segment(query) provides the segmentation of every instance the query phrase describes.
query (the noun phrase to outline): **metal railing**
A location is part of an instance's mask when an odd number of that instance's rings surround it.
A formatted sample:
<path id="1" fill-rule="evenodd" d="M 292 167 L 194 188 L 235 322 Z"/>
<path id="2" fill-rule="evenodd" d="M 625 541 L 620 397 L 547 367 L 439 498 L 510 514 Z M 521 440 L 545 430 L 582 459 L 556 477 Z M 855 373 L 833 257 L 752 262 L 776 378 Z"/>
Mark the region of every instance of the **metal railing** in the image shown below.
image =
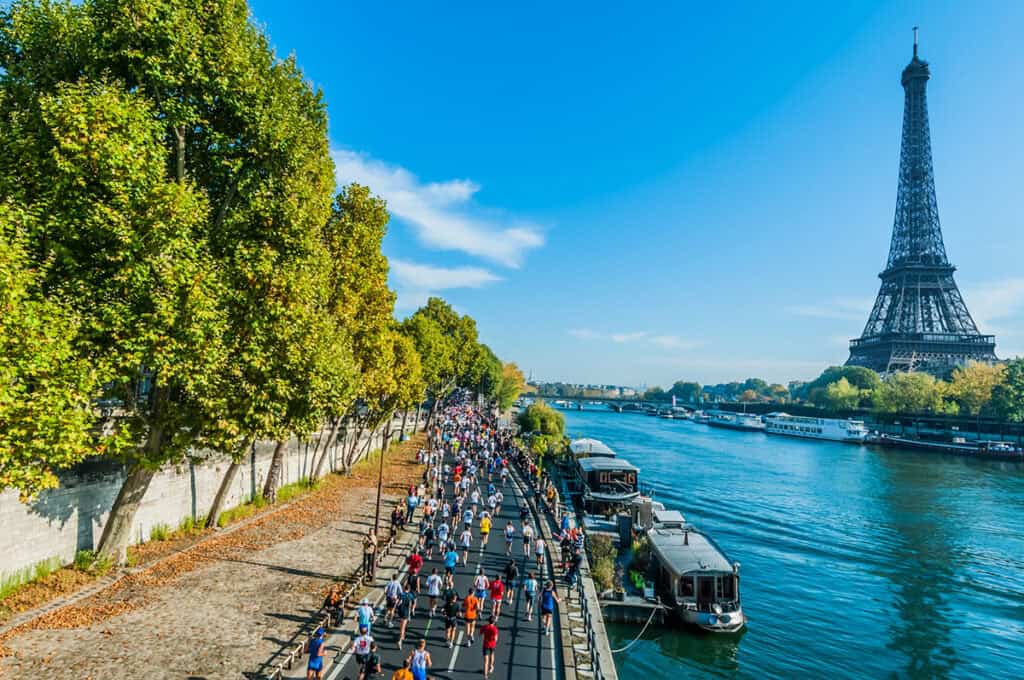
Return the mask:
<path id="1" fill-rule="evenodd" d="M 312 634 L 308 634 L 302 641 L 285 653 L 284 659 L 279 662 L 270 673 L 266 676 L 267 680 L 282 680 L 284 672 L 292 669 L 296 661 L 300 659 L 307 653 Z M 349 606 L 354 594 L 365 584 L 365 570 L 362 563 L 351 576 L 353 582 L 349 584 L 340 600 L 339 609 L 342 613 L 338 621 L 344 621 L 344 609 Z M 375 561 L 378 568 L 381 564 L 383 559 L 389 555 L 397 541 L 398 533 L 390 537 L 378 550 Z M 335 623 L 331 613 L 327 612 L 315 619 L 316 625 L 312 627 L 314 632 L 319 626 L 327 630 Z"/>

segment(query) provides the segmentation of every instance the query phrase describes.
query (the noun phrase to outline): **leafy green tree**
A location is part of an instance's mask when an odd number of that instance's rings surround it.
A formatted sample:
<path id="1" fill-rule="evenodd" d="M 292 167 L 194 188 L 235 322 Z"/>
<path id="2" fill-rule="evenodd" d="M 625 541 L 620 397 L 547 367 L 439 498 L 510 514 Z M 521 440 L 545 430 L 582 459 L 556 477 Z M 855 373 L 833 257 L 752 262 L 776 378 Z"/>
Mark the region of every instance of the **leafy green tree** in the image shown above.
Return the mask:
<path id="1" fill-rule="evenodd" d="M 670 398 L 667 392 L 662 388 L 658 386 L 650 387 L 644 394 L 642 398 L 646 401 L 661 402 L 668 401 Z"/>
<path id="2" fill-rule="evenodd" d="M 751 391 L 758 395 L 767 395 L 769 386 L 767 382 L 759 378 L 748 378 L 740 385 L 740 391 Z"/>
<path id="3" fill-rule="evenodd" d="M 1024 423 L 1024 358 L 1018 357 L 1005 362 L 1005 373 L 1002 381 L 993 387 L 992 398 L 992 408 L 999 418 L 1009 422 Z"/>
<path id="4" fill-rule="evenodd" d="M 80 331 L 80 320 L 67 305 L 54 297 L 46 297 L 41 290 L 42 273 L 31 265 L 26 250 L 27 233 L 31 219 L 26 213 L 0 202 L 0 371 L 0 488 L 16 488 L 24 502 L 30 500 L 43 490 L 58 487 L 56 473 L 100 452 L 102 448 L 94 443 L 91 430 L 96 419 L 91 402 L 99 396 L 97 372 L 74 346 Z"/>
<path id="5" fill-rule="evenodd" d="M 769 385 L 767 395 L 772 401 L 783 403 L 789 398 L 789 390 L 783 385 L 777 383 Z"/>
<path id="6" fill-rule="evenodd" d="M 881 383 L 879 375 L 870 369 L 857 366 L 830 366 L 819 377 L 810 382 L 794 386 L 789 390 L 794 399 L 803 399 L 815 404 L 824 404 L 825 397 L 824 390 L 831 384 L 845 378 L 850 385 L 870 394 L 877 390 Z"/>
<path id="7" fill-rule="evenodd" d="M 833 411 L 846 411 L 854 409 L 858 407 L 864 395 L 862 390 L 851 384 L 845 377 L 841 377 L 839 380 L 831 383 L 826 386 L 823 393 L 823 401 L 821 405 Z"/>
<path id="8" fill-rule="evenodd" d="M 511 407 L 514 402 L 525 388 L 526 382 L 525 378 L 522 372 L 515 363 L 505 363 L 502 368 L 502 375 L 498 390 L 497 399 L 498 405 L 500 410 L 504 411 Z"/>
<path id="9" fill-rule="evenodd" d="M 964 366 L 953 370 L 948 390 L 949 396 L 957 402 L 961 413 L 978 417 L 991 401 L 995 388 L 1003 382 L 1006 376 L 1006 366 L 999 364 L 992 364 L 970 361 Z"/>
<path id="10" fill-rule="evenodd" d="M 696 403 L 699 399 L 702 392 L 702 388 L 700 384 L 696 382 L 677 381 L 673 384 L 668 393 L 670 397 L 675 396 L 678 401 L 689 403 Z"/>
<path id="11" fill-rule="evenodd" d="M 875 409 L 880 412 L 897 413 L 955 413 L 957 405 L 946 402 L 946 384 L 929 374 L 918 372 L 901 372 L 889 374 L 874 393 L 873 400 Z"/>
<path id="12" fill-rule="evenodd" d="M 542 401 L 535 401 L 520 413 L 518 417 L 518 423 L 523 432 L 537 432 L 548 437 L 559 439 L 564 436 L 565 421 L 563 414 L 552 408 Z"/>

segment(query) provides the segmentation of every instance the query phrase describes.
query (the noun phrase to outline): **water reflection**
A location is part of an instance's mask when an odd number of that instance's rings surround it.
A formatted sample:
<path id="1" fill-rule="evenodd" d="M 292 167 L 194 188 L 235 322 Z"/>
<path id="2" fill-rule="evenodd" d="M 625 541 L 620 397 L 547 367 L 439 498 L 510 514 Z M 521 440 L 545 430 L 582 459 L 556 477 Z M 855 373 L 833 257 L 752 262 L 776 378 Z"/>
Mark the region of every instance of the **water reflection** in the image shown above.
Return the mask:
<path id="1" fill-rule="evenodd" d="M 960 662 L 951 638 L 955 621 L 949 600 L 957 596 L 957 575 L 963 560 L 955 534 L 963 529 L 955 508 L 948 501 L 943 490 L 960 485 L 959 465 L 923 463 L 904 453 L 880 452 L 878 471 L 881 488 L 879 497 L 895 544 L 889 549 L 894 558 L 885 574 L 892 582 L 895 610 L 890 618 L 888 647 L 904 656 L 906 661 L 905 676 L 912 678 L 946 678 Z"/>
<path id="2" fill-rule="evenodd" d="M 734 635 L 705 634 L 688 628 L 652 628 L 644 634 L 643 639 L 627 651 L 625 659 L 617 658 L 617 663 L 621 668 L 622 662 L 635 663 L 638 657 L 645 657 L 644 662 L 651 663 L 649 656 L 656 647 L 660 655 L 692 667 L 703 675 L 709 674 L 730 676 L 739 670 L 738 652 L 744 632 Z M 608 631 L 614 648 L 624 647 L 633 640 L 639 631 L 636 626 L 609 624 Z"/>

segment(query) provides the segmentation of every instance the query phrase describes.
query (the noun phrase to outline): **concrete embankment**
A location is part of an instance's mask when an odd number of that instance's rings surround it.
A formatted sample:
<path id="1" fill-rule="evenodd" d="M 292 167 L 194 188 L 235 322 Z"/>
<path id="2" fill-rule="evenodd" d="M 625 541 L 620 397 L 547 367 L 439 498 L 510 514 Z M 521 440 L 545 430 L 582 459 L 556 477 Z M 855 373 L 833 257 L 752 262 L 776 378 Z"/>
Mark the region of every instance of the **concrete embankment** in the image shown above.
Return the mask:
<path id="1" fill-rule="evenodd" d="M 16 490 L 0 492 L 0 578 L 54 557 L 64 564 L 72 563 L 78 551 L 95 549 L 107 517 L 125 476 L 124 466 L 116 463 L 90 463 L 61 475 L 61 487 L 41 493 L 36 500 L 28 504 L 20 503 Z M 133 543 L 148 541 L 154 526 L 161 525 L 175 529 L 187 516 L 195 519 L 206 514 L 220 485 L 229 459 L 209 452 L 197 451 L 194 458 L 203 462 L 166 466 L 154 478 L 136 514 L 132 530 Z M 271 442 L 259 442 L 240 468 L 224 504 L 225 510 L 243 503 L 258 493 L 266 477 L 275 444 Z M 289 441 L 286 449 L 280 483 L 284 485 L 312 475 L 318 438 L 330 434 L 326 429 L 308 442 Z M 325 475 L 337 469 L 343 447 L 340 438 L 335 446 L 328 447 L 328 459 L 322 469 Z M 380 448 L 380 434 L 363 434 L 358 447 Z M 352 432 L 344 440 L 349 446 L 354 438 Z M 407 430 L 413 429 L 409 420 Z"/>

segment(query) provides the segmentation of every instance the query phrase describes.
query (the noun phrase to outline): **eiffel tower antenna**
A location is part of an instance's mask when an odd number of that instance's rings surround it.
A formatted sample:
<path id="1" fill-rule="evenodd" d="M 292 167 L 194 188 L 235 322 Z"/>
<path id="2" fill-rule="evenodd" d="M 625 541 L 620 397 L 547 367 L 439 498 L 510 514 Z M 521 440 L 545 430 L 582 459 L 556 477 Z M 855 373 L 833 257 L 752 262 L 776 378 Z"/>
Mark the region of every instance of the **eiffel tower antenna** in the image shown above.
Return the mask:
<path id="1" fill-rule="evenodd" d="M 942 377 L 969 360 L 996 362 L 994 336 L 980 333 L 964 302 L 953 276 L 956 268 L 949 263 L 943 241 L 936 198 L 925 85 L 930 77 L 929 64 L 918 57 L 918 29 L 914 26 L 914 48 L 912 60 L 903 70 L 901 80 L 905 96 L 896 208 L 889 254 L 885 270 L 879 275 L 881 282 L 879 292 L 861 337 L 851 341 L 848 365 L 866 366 L 881 373 L 904 370 L 922 370 Z"/>

